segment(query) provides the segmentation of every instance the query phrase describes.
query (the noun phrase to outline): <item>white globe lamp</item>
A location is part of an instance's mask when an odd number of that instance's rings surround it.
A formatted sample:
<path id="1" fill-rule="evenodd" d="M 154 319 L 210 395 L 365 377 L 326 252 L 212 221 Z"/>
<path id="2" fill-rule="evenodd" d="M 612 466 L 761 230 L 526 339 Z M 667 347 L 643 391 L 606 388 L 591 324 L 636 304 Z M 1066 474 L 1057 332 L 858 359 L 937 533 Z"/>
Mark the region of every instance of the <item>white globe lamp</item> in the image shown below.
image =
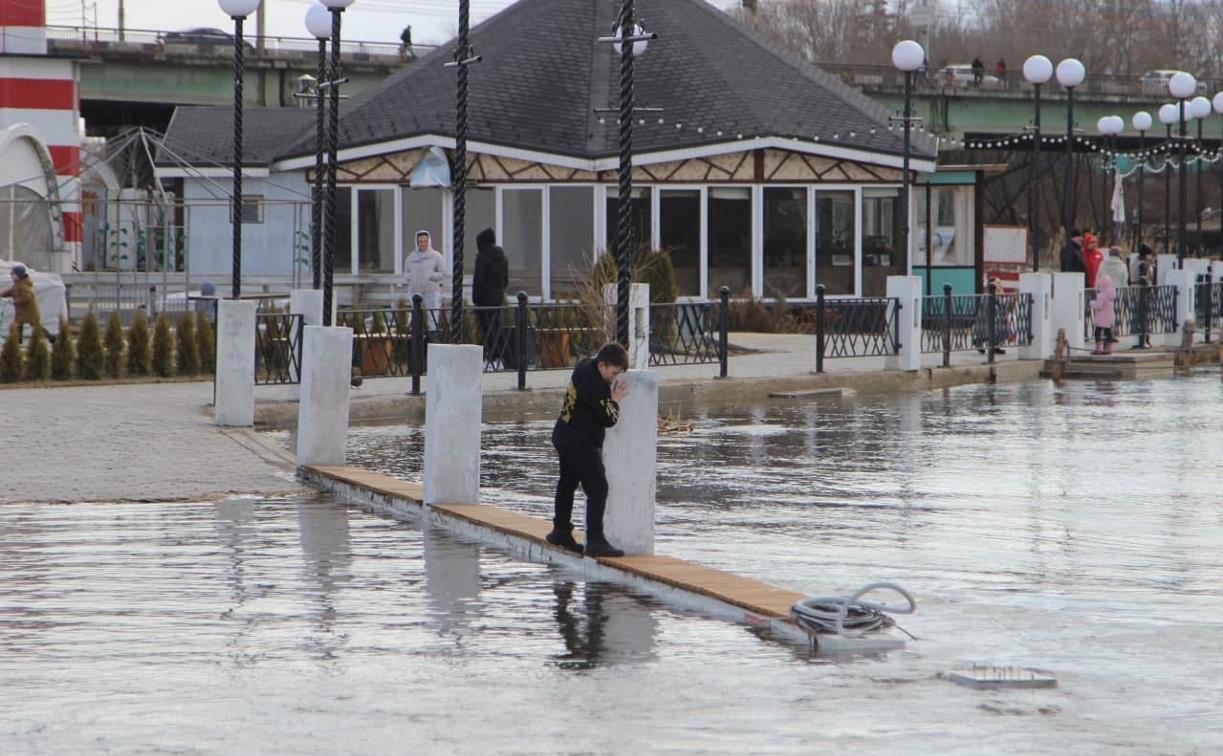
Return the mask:
<path id="1" fill-rule="evenodd" d="M 1151 128 L 1153 121 L 1151 115 L 1145 111 L 1140 111 L 1132 116 L 1131 123 L 1135 130 L 1141 132 L 1147 131 Z"/>
<path id="2" fill-rule="evenodd" d="M 1032 55 L 1023 63 L 1023 74 L 1026 81 L 1035 85 L 1043 84 L 1049 81 L 1053 74 L 1053 65 L 1049 58 L 1042 55 Z"/>
<path id="3" fill-rule="evenodd" d="M 638 57 L 647 51 L 648 44 L 648 40 L 641 40 L 632 43 L 632 53 L 634 57 Z M 641 25 L 635 24 L 632 31 L 632 37 L 638 37 L 645 36 L 646 32 Z M 622 39 L 623 35 L 623 28 L 618 26 L 613 36 L 617 39 Z M 621 54 L 622 45 L 618 42 L 613 44 L 613 48 L 617 56 Z"/>
<path id="4" fill-rule="evenodd" d="M 1203 119 L 1209 116 L 1212 111 L 1212 105 L 1210 100 L 1203 96 L 1196 96 L 1189 103 L 1189 110 L 1194 119 Z"/>
<path id="5" fill-rule="evenodd" d="M 308 9 L 305 16 L 305 23 L 309 33 L 317 39 L 325 40 L 330 38 L 332 30 L 332 21 L 330 13 L 324 5 L 315 4 Z"/>
<path id="6" fill-rule="evenodd" d="M 1176 104 L 1168 103 L 1161 106 L 1158 111 L 1158 117 L 1161 123 L 1165 125 L 1172 125 L 1178 121 L 1178 109 Z"/>
<path id="7" fill-rule="evenodd" d="M 1196 80 L 1191 74 L 1181 71 L 1172 75 L 1168 82 L 1169 92 L 1174 98 L 1181 99 L 1186 99 L 1192 96 L 1196 90 Z"/>
<path id="8" fill-rule="evenodd" d="M 247 17 L 259 7 L 261 0 L 217 0 L 222 11 L 231 18 L 235 19 Z"/>
<path id="9" fill-rule="evenodd" d="M 912 40 L 905 40 L 895 44 L 891 55 L 894 66 L 898 69 L 905 72 L 912 72 L 918 70 L 923 64 L 925 57 L 924 51 L 920 44 Z"/>
<path id="10" fill-rule="evenodd" d="M 1213 109 L 1217 113 L 1223 114 L 1223 91 L 1215 94 L 1212 100 Z"/>
<path id="11" fill-rule="evenodd" d="M 1075 87 L 1081 84 L 1085 78 L 1086 73 L 1083 65 L 1079 60 L 1072 58 L 1063 59 L 1057 66 L 1056 71 L 1056 76 L 1059 83 L 1063 86 L 1068 88 Z"/>

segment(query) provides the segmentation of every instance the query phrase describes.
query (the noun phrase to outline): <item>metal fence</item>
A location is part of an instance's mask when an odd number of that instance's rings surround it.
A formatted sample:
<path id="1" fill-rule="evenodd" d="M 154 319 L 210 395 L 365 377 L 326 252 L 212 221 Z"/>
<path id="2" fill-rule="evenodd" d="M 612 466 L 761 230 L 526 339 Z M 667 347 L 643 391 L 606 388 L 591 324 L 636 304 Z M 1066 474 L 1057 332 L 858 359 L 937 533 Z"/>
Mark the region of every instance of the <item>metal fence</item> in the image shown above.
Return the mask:
<path id="1" fill-rule="evenodd" d="M 922 353 L 944 353 L 943 366 L 949 366 L 951 352 L 975 349 L 982 352 L 997 350 L 1010 346 L 1026 346 L 1032 343 L 1033 296 L 1025 293 L 995 294 L 952 294 L 950 286 L 945 286 L 943 296 L 923 297 L 922 326 Z"/>
<path id="2" fill-rule="evenodd" d="M 1145 337 L 1154 334 L 1175 333 L 1179 326 L 1176 317 L 1178 290 L 1176 286 L 1165 285 L 1161 286 L 1130 286 L 1117 288 L 1114 303 L 1114 319 L 1113 334 L 1114 338 L 1125 336 L 1139 336 L 1145 344 Z M 1097 289 L 1086 289 L 1084 300 L 1084 337 L 1089 339 L 1093 337 L 1094 324 L 1091 306 L 1097 295 Z"/>
<path id="3" fill-rule="evenodd" d="M 364 377 L 396 376 L 413 378 L 413 393 L 419 393 L 420 377 L 427 373 L 427 343 L 456 343 L 482 346 L 485 372 L 517 372 L 519 389 L 525 389 L 527 371 L 570 369 L 582 358 L 593 355 L 608 339 L 607 323 L 614 322 L 614 313 L 605 312 L 596 304 L 529 304 L 525 294 L 520 294 L 516 305 L 500 307 L 465 307 L 463 321 L 453 324 L 449 309 L 425 309 L 415 302 L 411 309 L 391 306 L 347 309 L 337 312 L 337 325 L 353 328 L 352 366 Z M 651 305 L 650 322 L 650 365 L 721 364 L 722 375 L 726 375 L 726 302 L 689 302 Z"/>
<path id="4" fill-rule="evenodd" d="M 822 285 L 817 287 L 816 322 L 816 372 L 823 372 L 823 361 L 828 358 L 893 355 L 898 353 L 901 347 L 897 314 L 902 305 L 897 298 L 851 298 L 827 300 Z"/>
<path id="5" fill-rule="evenodd" d="M 256 363 L 255 378 L 256 384 L 295 384 L 300 382 L 302 350 L 303 318 L 302 314 L 277 313 L 256 313 Z"/>
<path id="6" fill-rule="evenodd" d="M 111 50 L 222 56 L 232 55 L 232 38 L 227 31 L 168 31 L 112 28 L 91 26 L 53 26 L 46 26 L 47 41 L 53 51 L 69 51 L 100 52 Z M 298 57 L 312 62 L 317 57 L 317 39 L 302 37 L 265 36 L 261 39 L 249 33 L 245 37 L 249 56 Z M 397 43 L 344 40 L 340 51 L 346 60 L 363 60 L 379 58 L 399 58 L 404 52 L 402 46 Z M 412 45 L 412 52 L 418 56 L 431 51 L 435 45 Z"/>
<path id="7" fill-rule="evenodd" d="M 1195 318 L 1199 332 L 1203 333 L 1206 342 L 1211 343 L 1213 334 L 1218 332 L 1223 322 L 1223 282 L 1203 282 L 1196 285 L 1195 310 Z"/>

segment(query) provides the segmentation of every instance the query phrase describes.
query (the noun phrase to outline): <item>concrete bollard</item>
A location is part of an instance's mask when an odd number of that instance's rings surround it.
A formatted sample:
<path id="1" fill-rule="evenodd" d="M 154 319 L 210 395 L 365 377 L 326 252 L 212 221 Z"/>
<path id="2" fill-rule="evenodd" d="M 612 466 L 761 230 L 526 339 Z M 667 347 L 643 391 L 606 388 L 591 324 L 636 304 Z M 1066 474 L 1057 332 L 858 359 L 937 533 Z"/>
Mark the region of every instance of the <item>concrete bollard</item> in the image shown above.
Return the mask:
<path id="1" fill-rule="evenodd" d="M 1056 334 L 1059 329 L 1064 329 L 1068 344 L 1073 349 L 1084 349 L 1087 342 L 1085 315 L 1085 274 L 1080 272 L 1058 272 L 1053 274 L 1053 300 L 1051 324 L 1051 338 L 1056 338 Z"/>
<path id="2" fill-rule="evenodd" d="M 290 313 L 303 315 L 303 326 L 321 326 L 323 310 L 323 291 L 314 289 L 295 289 L 290 291 Z"/>
<path id="3" fill-rule="evenodd" d="M 427 361 L 429 372 L 426 394 L 425 452 L 424 463 L 424 504 L 478 504 L 480 458 L 482 347 L 477 345 L 428 344 Z"/>
<path id="4" fill-rule="evenodd" d="M 1176 332 L 1165 335 L 1164 346 L 1180 347 L 1186 326 L 1186 322 L 1195 318 L 1196 275 L 1192 269 L 1168 271 L 1164 285 L 1176 287 L 1177 291 L 1175 315 L 1177 326 Z"/>
<path id="5" fill-rule="evenodd" d="M 1160 254 L 1156 256 L 1156 285 L 1165 285 L 1167 273 L 1178 269 L 1178 257 L 1174 254 Z"/>
<path id="6" fill-rule="evenodd" d="M 650 555 L 654 553 L 655 503 L 656 489 L 658 400 L 658 376 L 655 372 L 630 370 L 619 379 L 628 382 L 628 395 L 620 402 L 621 414 L 618 423 L 608 430 L 604 443 L 603 458 L 610 490 L 604 517 L 604 532 L 609 541 L 629 554 Z"/>
<path id="7" fill-rule="evenodd" d="M 899 300 L 900 307 L 896 315 L 898 320 L 897 331 L 900 343 L 899 354 L 889 355 L 884 362 L 887 370 L 916 371 L 921 368 L 922 340 L 922 278 L 914 276 L 888 276 L 886 286 L 886 297 Z"/>
<path id="8" fill-rule="evenodd" d="M 648 283 L 632 283 L 630 287 L 630 319 L 628 352 L 630 369 L 648 369 L 650 356 L 649 346 L 650 330 L 650 291 Z M 604 327 L 609 341 L 616 341 L 617 321 L 618 287 L 613 283 L 604 285 L 603 293 L 606 310 Z"/>
<path id="9" fill-rule="evenodd" d="M 306 326 L 303 330 L 302 373 L 296 441 L 297 465 L 343 465 L 346 461 L 346 440 L 349 416 L 350 370 L 353 338 L 352 329 L 340 327 Z"/>
<path id="10" fill-rule="evenodd" d="M 1031 317 L 1032 335 L 1031 344 L 1019 347 L 1018 353 L 1019 359 L 1031 359 L 1044 360 L 1052 357 L 1055 333 L 1051 325 L 1051 312 L 1053 279 L 1049 273 L 1022 273 L 1019 280 L 1019 293 L 1031 296 Z"/>
<path id="11" fill-rule="evenodd" d="M 221 298 L 218 302 L 214 419 L 215 424 L 223 426 L 252 427 L 254 420 L 256 315 L 256 302 Z"/>

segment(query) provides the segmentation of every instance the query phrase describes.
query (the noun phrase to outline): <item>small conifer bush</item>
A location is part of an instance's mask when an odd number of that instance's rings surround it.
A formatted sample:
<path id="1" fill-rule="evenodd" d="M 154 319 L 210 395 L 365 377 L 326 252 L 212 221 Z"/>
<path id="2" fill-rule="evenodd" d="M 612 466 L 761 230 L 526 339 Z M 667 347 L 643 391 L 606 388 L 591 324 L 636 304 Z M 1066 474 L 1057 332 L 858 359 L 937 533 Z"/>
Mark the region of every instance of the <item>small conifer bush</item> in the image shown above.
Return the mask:
<path id="1" fill-rule="evenodd" d="M 7 383 L 13 383 L 19 381 L 22 375 L 23 361 L 22 351 L 18 342 L 20 332 L 18 324 L 14 322 L 10 326 L 7 339 L 0 351 L 0 382 Z"/>
<path id="2" fill-rule="evenodd" d="M 118 311 L 111 313 L 102 343 L 105 347 L 104 356 L 104 371 L 106 376 L 113 378 L 119 378 L 122 374 L 124 362 L 125 342 L 124 332 Z"/>
<path id="3" fill-rule="evenodd" d="M 68 321 L 61 317 L 59 327 L 59 334 L 54 343 L 51 352 L 51 379 L 56 380 L 68 380 L 72 378 L 74 372 L 75 352 Z"/>
<path id="4" fill-rule="evenodd" d="M 91 311 L 83 319 L 77 341 L 77 376 L 85 380 L 99 380 L 104 376 L 106 357 L 103 348 L 101 333 L 96 315 Z"/>
<path id="5" fill-rule="evenodd" d="M 147 376 L 150 372 L 150 335 L 146 316 L 142 310 L 136 310 L 132 323 L 127 335 L 127 371 L 129 375 L 138 376 Z"/>
<path id="6" fill-rule="evenodd" d="M 51 355 L 49 346 L 42 327 L 35 326 L 27 349 L 25 365 L 25 380 L 42 382 L 50 379 L 51 371 Z"/>
<path id="7" fill-rule="evenodd" d="M 196 341 L 199 349 L 200 367 L 204 373 L 211 374 L 215 372 L 215 339 L 212 324 L 205 312 L 199 311 L 196 317 Z"/>
<path id="8" fill-rule="evenodd" d="M 160 313 L 156 319 L 153 334 L 152 344 L 151 365 L 153 373 L 159 377 L 169 377 L 174 374 L 175 365 L 174 360 L 174 339 L 170 326 L 169 317 L 164 313 Z"/>
<path id="9" fill-rule="evenodd" d="M 175 328 L 176 342 L 176 355 L 177 371 L 179 375 L 196 375 L 200 370 L 200 352 L 195 333 L 194 319 L 190 313 L 183 313 L 178 317 Z"/>

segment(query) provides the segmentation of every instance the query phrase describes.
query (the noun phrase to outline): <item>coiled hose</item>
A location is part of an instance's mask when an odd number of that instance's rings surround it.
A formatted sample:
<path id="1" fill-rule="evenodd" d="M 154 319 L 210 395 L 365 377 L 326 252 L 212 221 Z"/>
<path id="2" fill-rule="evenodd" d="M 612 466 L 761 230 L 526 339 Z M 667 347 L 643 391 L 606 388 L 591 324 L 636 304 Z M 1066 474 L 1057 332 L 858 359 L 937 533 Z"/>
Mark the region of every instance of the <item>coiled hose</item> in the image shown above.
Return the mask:
<path id="1" fill-rule="evenodd" d="M 875 582 L 865 586 L 851 596 L 833 597 L 811 597 L 794 604 L 790 613 L 798 624 L 813 633 L 836 633 L 842 637 L 853 638 L 861 637 L 866 633 L 894 626 L 895 622 L 888 614 L 913 614 L 916 608 L 914 599 L 904 588 L 892 582 Z M 898 606 L 860 600 L 862 596 L 876 590 L 890 590 L 902 596 L 907 602 L 907 606 Z"/>

